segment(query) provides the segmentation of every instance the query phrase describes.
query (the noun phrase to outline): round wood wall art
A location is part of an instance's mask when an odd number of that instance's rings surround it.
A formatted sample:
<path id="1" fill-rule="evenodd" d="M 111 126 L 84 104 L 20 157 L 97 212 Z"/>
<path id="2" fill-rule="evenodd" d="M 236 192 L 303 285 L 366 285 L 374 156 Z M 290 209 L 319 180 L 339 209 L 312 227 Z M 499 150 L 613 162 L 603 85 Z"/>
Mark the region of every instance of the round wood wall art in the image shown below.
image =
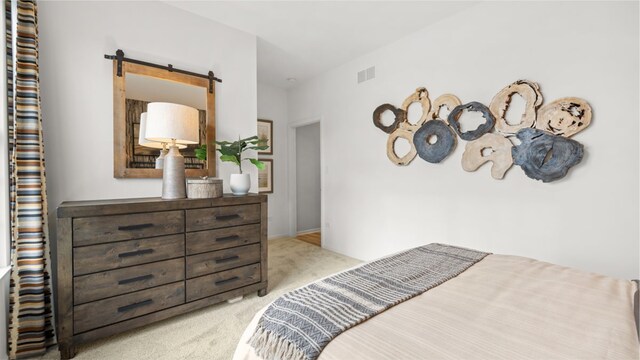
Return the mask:
<path id="1" fill-rule="evenodd" d="M 387 155 L 390 161 L 397 165 L 404 166 L 408 165 L 416 156 L 416 149 L 414 145 L 413 140 L 414 132 L 401 124 L 401 126 L 389 135 L 387 143 Z M 396 141 L 399 137 L 407 140 L 409 144 L 410 148 L 408 153 L 401 157 L 396 154 L 394 146 Z"/>
<path id="2" fill-rule="evenodd" d="M 519 80 L 503 88 L 492 100 L 489 107 L 496 120 L 495 129 L 499 132 L 506 135 L 511 135 L 517 133 L 520 129 L 533 127 L 536 121 L 536 112 L 542 103 L 543 98 L 537 83 L 526 80 Z M 522 115 L 520 123 L 511 125 L 506 121 L 505 116 L 511 102 L 512 98 L 514 94 L 518 94 L 526 101 L 525 110 Z"/>
<path id="3" fill-rule="evenodd" d="M 427 119 L 429 113 L 431 109 L 431 105 L 427 89 L 423 87 L 419 87 L 421 88 L 417 88 L 415 92 L 405 99 L 401 107 L 405 114 L 405 120 L 407 124 L 411 127 L 411 130 L 416 131 Z M 422 114 L 418 121 L 414 124 L 411 124 L 408 120 L 408 116 L 410 104 L 417 102 L 421 103 Z"/>
<path id="4" fill-rule="evenodd" d="M 592 110 L 589 104 L 583 99 L 571 97 L 567 97 L 556 100 L 541 107 L 538 112 L 537 119 L 536 128 L 542 130 L 566 137 L 570 137 L 589 126 L 592 118 Z"/>
<path id="5" fill-rule="evenodd" d="M 486 133 L 490 132 L 495 124 L 495 119 L 488 108 L 484 105 L 478 102 L 472 102 L 457 106 L 452 110 L 448 117 L 448 122 L 455 132 L 464 140 L 469 141 L 476 140 Z M 465 109 L 468 111 L 474 111 L 481 112 L 486 121 L 477 128 L 475 130 L 463 132 L 461 131 L 459 121 L 458 121 L 461 114 Z"/>
<path id="6" fill-rule="evenodd" d="M 452 94 L 444 94 L 435 99 L 431 107 L 431 110 L 428 115 L 428 120 L 441 120 L 445 122 L 446 118 L 440 118 L 440 111 L 442 107 L 446 107 L 450 112 L 457 106 L 462 104 L 459 98 Z"/>
<path id="7" fill-rule="evenodd" d="M 515 164 L 520 166 L 528 177 L 545 182 L 551 182 L 562 178 L 566 175 L 570 168 L 576 165 L 582 160 L 584 152 L 583 145 L 573 140 L 556 135 L 537 129 L 526 128 L 519 131 L 516 136 L 521 140 L 521 144 L 512 148 L 512 154 Z"/>
<path id="8" fill-rule="evenodd" d="M 418 155 L 424 160 L 431 163 L 438 163 L 445 159 L 448 155 L 452 153 L 456 145 L 456 136 L 446 123 L 440 120 L 429 120 L 420 127 L 415 133 L 413 137 L 413 142 Z"/>
<path id="9" fill-rule="evenodd" d="M 484 164 L 488 162 L 492 162 L 491 171 L 491 176 L 495 179 L 503 179 L 506 173 L 513 164 L 512 149 L 513 145 L 510 140 L 501 135 L 492 133 L 487 133 L 478 139 L 467 143 L 465 150 L 462 156 L 462 166 L 465 171 L 470 172 L 475 171 Z M 482 154 L 487 148 L 490 154 Z"/>
<path id="10" fill-rule="evenodd" d="M 374 110 L 373 117 L 373 124 L 384 132 L 389 134 L 398 128 L 399 124 L 405 121 L 405 112 L 401 109 L 399 109 L 394 106 L 390 104 L 384 104 L 379 106 Z M 383 125 L 381 121 L 381 116 L 385 111 L 389 111 L 393 112 L 395 118 L 393 123 L 387 126 Z"/>

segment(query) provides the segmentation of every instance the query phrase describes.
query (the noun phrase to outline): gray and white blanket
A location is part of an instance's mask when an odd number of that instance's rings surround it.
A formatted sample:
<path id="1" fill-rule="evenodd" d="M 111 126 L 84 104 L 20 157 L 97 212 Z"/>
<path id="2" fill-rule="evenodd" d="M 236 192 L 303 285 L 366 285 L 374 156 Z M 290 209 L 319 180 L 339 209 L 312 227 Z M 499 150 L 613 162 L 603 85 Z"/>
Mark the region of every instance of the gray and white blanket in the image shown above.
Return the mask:
<path id="1" fill-rule="evenodd" d="M 422 293 L 455 277 L 485 257 L 489 253 L 439 244 L 429 244 L 378 260 L 315 282 L 281 296 L 270 305 L 259 320 L 257 329 L 249 341 L 258 356 L 266 360 L 315 360 L 330 341 L 348 329 L 398 304 Z"/>

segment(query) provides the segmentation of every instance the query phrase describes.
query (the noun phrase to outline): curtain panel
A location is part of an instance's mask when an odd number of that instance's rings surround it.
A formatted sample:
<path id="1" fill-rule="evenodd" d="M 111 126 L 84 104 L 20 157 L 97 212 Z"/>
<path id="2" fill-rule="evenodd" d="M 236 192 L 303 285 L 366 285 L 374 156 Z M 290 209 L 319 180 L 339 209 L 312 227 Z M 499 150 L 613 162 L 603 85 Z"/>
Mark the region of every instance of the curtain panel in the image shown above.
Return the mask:
<path id="1" fill-rule="evenodd" d="M 48 347 L 55 344 L 52 295 L 51 288 L 51 263 L 48 228 L 44 152 L 40 98 L 38 51 L 37 7 L 36 1 L 16 0 L 6 0 L 7 78 L 7 114 L 9 133 L 11 248 L 11 265 L 9 331 L 9 355 L 12 360 L 44 353 Z"/>

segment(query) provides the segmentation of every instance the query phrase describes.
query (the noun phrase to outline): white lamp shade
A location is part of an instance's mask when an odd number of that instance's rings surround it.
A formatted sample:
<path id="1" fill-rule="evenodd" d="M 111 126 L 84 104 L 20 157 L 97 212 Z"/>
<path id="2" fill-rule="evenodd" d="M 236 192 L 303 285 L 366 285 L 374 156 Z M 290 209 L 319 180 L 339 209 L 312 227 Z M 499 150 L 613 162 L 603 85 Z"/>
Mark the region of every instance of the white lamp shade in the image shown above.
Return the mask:
<path id="1" fill-rule="evenodd" d="M 197 109 L 183 105 L 170 103 L 154 102 L 147 105 L 147 120 L 145 130 L 145 139 L 150 141 L 163 143 L 171 143 L 173 139 L 178 144 L 199 144 L 199 114 Z"/>
<path id="2" fill-rule="evenodd" d="M 146 147 L 158 149 L 164 149 L 163 143 L 159 142 L 150 141 L 145 138 L 146 134 L 147 112 L 141 113 L 139 132 L 139 142 L 138 140 L 139 145 Z M 178 149 L 183 149 L 187 147 L 186 145 L 178 145 Z"/>

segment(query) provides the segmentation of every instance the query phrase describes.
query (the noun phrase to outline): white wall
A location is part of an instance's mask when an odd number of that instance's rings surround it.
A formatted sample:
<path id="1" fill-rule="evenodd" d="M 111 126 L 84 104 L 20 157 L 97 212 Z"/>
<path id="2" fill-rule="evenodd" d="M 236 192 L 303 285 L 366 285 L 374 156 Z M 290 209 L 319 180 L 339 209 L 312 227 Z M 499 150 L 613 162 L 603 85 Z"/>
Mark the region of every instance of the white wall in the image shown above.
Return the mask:
<path id="1" fill-rule="evenodd" d="M 295 128 L 296 134 L 296 187 L 297 231 L 302 232 L 320 229 L 321 223 L 321 177 L 320 168 L 321 164 L 320 153 L 320 122 Z"/>
<path id="2" fill-rule="evenodd" d="M 0 267 L 0 341 L 0 360 L 4 360 L 8 358 L 8 348 L 7 344 L 8 340 L 8 323 L 9 297 L 10 293 L 9 289 L 10 281 L 10 267 Z"/>
<path id="3" fill-rule="evenodd" d="M 5 75 L 1 77 L 0 86 L 0 118 L 2 119 L 0 129 L 0 209 L 1 207 L 0 216 L 0 360 L 7 359 L 7 337 L 9 293 L 10 249 L 9 192 L 8 159 L 8 141 L 7 112 L 6 71 L 3 71 Z M 6 59 L 4 51 L 0 57 L 0 69 L 6 69 Z M 6 37 L 2 36 L 0 40 L 0 47 L 6 50 Z M 0 27 L 5 30 L 5 18 L 3 15 L 0 23 Z M 0 7 L 4 15 L 5 2 Z"/>
<path id="4" fill-rule="evenodd" d="M 289 235 L 289 210 L 288 206 L 289 198 L 287 190 L 288 189 L 287 164 L 287 126 L 288 122 L 287 113 L 287 95 L 286 90 L 263 83 L 258 83 L 257 91 L 257 106 L 258 118 L 273 121 L 273 155 L 265 155 L 261 157 L 273 159 L 274 180 L 274 190 L 272 194 L 268 194 L 268 198 L 269 208 L 268 213 L 269 221 L 268 234 L 269 238 L 275 238 Z"/>
<path id="5" fill-rule="evenodd" d="M 238 135 L 247 136 L 256 133 L 256 37 L 159 2 L 99 2 L 87 1 L 59 2 L 39 2 L 40 68 L 47 168 L 47 180 L 50 212 L 55 220 L 55 208 L 62 201 L 74 200 L 161 196 L 161 179 L 113 179 L 113 134 L 112 63 L 103 58 L 103 54 L 113 54 L 118 48 L 123 49 L 127 57 L 163 64 L 172 63 L 174 67 L 201 73 L 211 70 L 224 81 L 216 86 L 216 131 L 218 139 L 235 139 Z M 218 160 L 218 176 L 224 179 L 225 191 L 228 191 L 229 174 L 238 171 L 231 163 L 220 164 Z M 252 191 L 257 191 L 257 169 L 250 170 L 253 181 Z"/>
<path id="6" fill-rule="evenodd" d="M 0 270 L 10 264 L 10 230 L 9 197 L 9 178 L 8 145 L 7 98 L 7 82 L 6 71 L 4 71 L 0 85 L 0 117 L 2 121 L 0 128 L 0 214 L 0 252 Z M 4 51 L 0 57 L 0 65 L 2 69 L 6 69 L 6 59 Z M 0 45 L 2 49 L 6 49 L 6 37 L 2 36 L 0 40 Z M 0 18 L 0 25 L 4 30 L 5 22 L 5 17 Z M 4 12 L 5 2 L 0 7 Z"/>
<path id="7" fill-rule="evenodd" d="M 639 278 L 639 170 L 638 123 L 639 31 L 637 2 L 617 3 L 570 2 L 558 3 L 489 2 L 482 3 L 319 76 L 289 91 L 289 121 L 322 116 L 325 184 L 323 191 L 325 210 L 323 241 L 325 247 L 360 259 L 370 259 L 402 249 L 432 242 L 442 242 L 500 253 L 522 255 L 622 278 Z M 464 172 L 459 162 L 466 142 L 460 140 L 456 151 L 441 164 L 429 164 L 417 158 L 407 167 L 396 167 L 386 157 L 386 135 L 372 124 L 372 112 L 378 105 L 388 102 L 398 105 L 418 86 L 427 86 L 432 98 L 451 91 L 465 102 L 478 101 L 487 104 L 501 88 L 521 77 L 539 82 L 546 102 L 565 96 L 583 97 L 591 104 L 595 115 L 591 126 L 573 138 L 585 145 L 586 157 L 564 180 L 546 184 L 527 178 L 519 167 L 513 167 L 502 181 L 491 179 L 488 164 L 474 173 Z M 357 85 L 356 72 L 370 66 L 376 66 L 376 79 Z"/>

